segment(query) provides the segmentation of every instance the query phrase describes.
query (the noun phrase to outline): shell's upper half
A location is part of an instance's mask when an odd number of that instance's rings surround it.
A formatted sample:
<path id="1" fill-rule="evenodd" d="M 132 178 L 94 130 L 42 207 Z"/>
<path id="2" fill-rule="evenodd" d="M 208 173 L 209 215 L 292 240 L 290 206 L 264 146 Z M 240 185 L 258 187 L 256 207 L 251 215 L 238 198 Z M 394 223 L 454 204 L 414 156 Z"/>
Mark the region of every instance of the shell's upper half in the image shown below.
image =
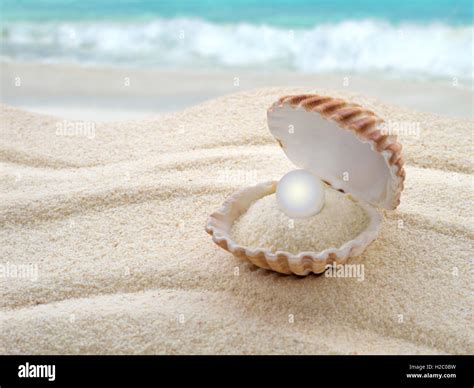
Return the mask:
<path id="1" fill-rule="evenodd" d="M 283 96 L 268 109 L 268 124 L 270 131 L 279 143 L 290 160 L 297 166 L 311 171 L 336 189 L 348 192 L 376 207 L 394 209 L 398 206 L 405 176 L 401 154 L 401 145 L 397 141 L 396 136 L 387 132 L 383 120 L 373 112 L 364 108 L 359 105 L 335 98 L 313 94 Z"/>

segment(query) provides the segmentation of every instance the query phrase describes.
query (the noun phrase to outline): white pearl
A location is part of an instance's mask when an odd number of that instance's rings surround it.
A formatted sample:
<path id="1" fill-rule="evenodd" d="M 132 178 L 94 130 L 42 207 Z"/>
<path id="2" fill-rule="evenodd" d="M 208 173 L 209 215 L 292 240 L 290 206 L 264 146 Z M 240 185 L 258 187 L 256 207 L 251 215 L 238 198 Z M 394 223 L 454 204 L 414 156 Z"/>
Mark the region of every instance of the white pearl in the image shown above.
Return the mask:
<path id="1" fill-rule="evenodd" d="M 276 197 L 279 208 L 290 218 L 305 218 L 319 213 L 324 205 L 325 197 L 325 189 L 323 184 L 320 179 L 308 171 L 300 169 L 292 171 L 283 176 L 277 184 L 276 193 Z"/>

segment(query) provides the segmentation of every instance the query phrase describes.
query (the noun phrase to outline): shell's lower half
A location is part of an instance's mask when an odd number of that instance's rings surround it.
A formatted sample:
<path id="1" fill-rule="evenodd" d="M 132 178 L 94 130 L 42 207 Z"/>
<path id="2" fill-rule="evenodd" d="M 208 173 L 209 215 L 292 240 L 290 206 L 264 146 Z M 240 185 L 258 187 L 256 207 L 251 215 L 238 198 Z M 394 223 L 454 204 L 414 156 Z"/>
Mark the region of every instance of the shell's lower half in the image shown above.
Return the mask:
<path id="1" fill-rule="evenodd" d="M 378 235 L 381 223 L 381 216 L 375 208 L 361 201 L 357 203 L 367 212 L 369 219 L 369 224 L 357 237 L 336 248 L 329 248 L 319 252 L 302 252 L 295 254 L 282 251 L 273 252 L 267 249 L 241 246 L 233 240 L 231 233 L 233 223 L 248 209 L 253 202 L 275 192 L 277 182 L 271 181 L 246 188 L 230 196 L 223 204 L 220 209 L 210 215 L 207 221 L 206 230 L 212 237 L 213 241 L 219 246 L 241 259 L 248 261 L 259 267 L 285 274 L 293 274 L 305 276 L 312 272 L 318 274 L 324 272 L 329 264 L 345 264 L 349 257 L 360 255 L 365 249 Z"/>

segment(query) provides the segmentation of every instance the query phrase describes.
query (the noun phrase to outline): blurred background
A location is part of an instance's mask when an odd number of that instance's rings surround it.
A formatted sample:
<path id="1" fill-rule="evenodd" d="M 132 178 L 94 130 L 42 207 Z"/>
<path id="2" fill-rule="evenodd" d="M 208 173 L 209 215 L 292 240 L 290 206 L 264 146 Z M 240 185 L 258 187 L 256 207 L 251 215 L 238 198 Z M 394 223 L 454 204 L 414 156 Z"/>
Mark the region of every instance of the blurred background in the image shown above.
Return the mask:
<path id="1" fill-rule="evenodd" d="M 301 86 L 312 88 L 346 89 L 410 108 L 454 116 L 473 117 L 473 2 L 469 0 L 418 0 L 408 1 L 386 0 L 174 0 L 1 0 L 1 102 L 44 113 L 50 113 L 70 118 L 117 120 L 147 116 L 180 109 L 219 95 L 266 86 Z"/>

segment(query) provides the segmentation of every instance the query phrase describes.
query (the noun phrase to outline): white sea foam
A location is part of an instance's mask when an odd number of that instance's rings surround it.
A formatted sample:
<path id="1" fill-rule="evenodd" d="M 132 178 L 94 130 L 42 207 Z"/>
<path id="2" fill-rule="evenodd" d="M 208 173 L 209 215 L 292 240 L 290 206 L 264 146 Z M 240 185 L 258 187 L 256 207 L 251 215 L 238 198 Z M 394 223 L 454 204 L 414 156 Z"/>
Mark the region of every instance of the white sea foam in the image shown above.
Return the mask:
<path id="1" fill-rule="evenodd" d="M 405 74 L 472 79 L 473 26 L 451 26 L 440 24 L 407 24 L 395 25 L 378 20 L 347 21 L 336 24 L 321 24 L 309 29 L 297 29 L 293 30 L 261 25 L 240 24 L 230 25 L 215 24 L 194 19 L 161 19 L 145 23 L 112 23 L 86 22 L 46 24 L 12 24 L 2 26 L 2 56 L 17 59 L 125 65 L 189 67 L 264 67 L 270 70 L 293 70 L 307 72 L 325 72 L 330 71 L 359 72 L 376 71 L 394 74 Z"/>

